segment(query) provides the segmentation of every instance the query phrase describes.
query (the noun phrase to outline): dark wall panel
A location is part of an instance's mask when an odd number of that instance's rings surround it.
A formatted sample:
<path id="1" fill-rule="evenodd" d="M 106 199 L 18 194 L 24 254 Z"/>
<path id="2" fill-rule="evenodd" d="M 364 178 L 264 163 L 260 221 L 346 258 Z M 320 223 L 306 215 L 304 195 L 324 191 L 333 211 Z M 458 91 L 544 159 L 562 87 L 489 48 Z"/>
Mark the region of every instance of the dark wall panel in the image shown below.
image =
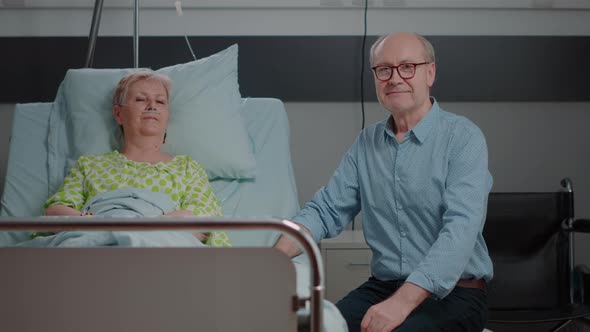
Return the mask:
<path id="1" fill-rule="evenodd" d="M 442 101 L 590 101 L 590 91 L 587 80 L 590 75 L 590 37 L 506 36 L 435 36 L 430 38 L 437 52 L 437 80 L 432 94 Z M 234 43 L 240 46 L 239 77 L 242 96 L 275 97 L 287 101 L 358 101 L 360 97 L 361 50 L 362 36 L 269 36 L 247 37 L 189 37 L 197 57 L 208 56 Z M 87 37 L 2 37 L 0 41 L 0 103 L 52 101 L 67 68 L 81 68 L 85 61 Z M 158 68 L 192 60 L 183 37 L 141 37 L 140 42 L 140 66 Z M 132 66 L 132 39 L 128 37 L 99 37 L 96 47 L 94 68 L 119 68 Z M 365 99 L 375 100 L 372 74 L 365 63 Z M 366 54 L 376 36 L 367 38 Z"/>

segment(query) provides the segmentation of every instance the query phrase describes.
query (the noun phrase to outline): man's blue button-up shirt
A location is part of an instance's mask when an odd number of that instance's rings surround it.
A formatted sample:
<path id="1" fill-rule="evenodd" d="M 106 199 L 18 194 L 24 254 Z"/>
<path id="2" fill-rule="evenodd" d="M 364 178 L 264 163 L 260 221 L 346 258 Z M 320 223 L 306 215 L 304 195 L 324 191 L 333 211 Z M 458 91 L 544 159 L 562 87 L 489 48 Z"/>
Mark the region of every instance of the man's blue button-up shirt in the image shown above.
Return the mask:
<path id="1" fill-rule="evenodd" d="M 482 278 L 489 281 L 493 274 L 492 264 L 482 234 L 486 214 L 487 198 L 492 186 L 492 177 L 488 170 L 488 153 L 484 135 L 478 127 L 466 118 L 443 111 L 435 100 L 431 109 L 399 144 L 391 128 L 392 116 L 363 130 L 343 159 L 327 185 L 319 190 L 293 220 L 309 229 L 316 241 L 326 237 L 336 237 L 360 211 L 365 238 L 373 253 L 370 272 L 379 280 L 404 280 L 424 288 L 442 299 L 452 290 L 460 278 Z"/>

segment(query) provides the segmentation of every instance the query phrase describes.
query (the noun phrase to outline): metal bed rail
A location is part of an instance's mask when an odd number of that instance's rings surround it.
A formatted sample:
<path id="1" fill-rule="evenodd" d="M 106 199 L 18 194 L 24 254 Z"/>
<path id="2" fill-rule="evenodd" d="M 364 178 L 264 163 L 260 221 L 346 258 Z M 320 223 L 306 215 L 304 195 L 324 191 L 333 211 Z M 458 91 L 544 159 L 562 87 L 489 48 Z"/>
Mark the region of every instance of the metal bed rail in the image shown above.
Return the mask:
<path id="1" fill-rule="evenodd" d="M 311 267 L 310 272 L 311 281 L 310 298 L 297 296 L 296 310 L 304 308 L 306 303 L 310 301 L 310 331 L 315 332 L 321 331 L 323 318 L 322 313 L 322 304 L 324 293 L 324 277 L 320 251 L 314 240 L 298 225 L 291 221 L 283 219 L 248 219 L 209 217 L 188 217 L 184 218 L 168 217 L 164 219 L 144 218 L 94 218 L 90 220 L 86 217 L 68 217 L 68 221 L 56 221 L 61 217 L 37 217 L 31 218 L 11 217 L 9 218 L 0 218 L 0 231 L 44 230 L 51 231 L 61 231 L 82 230 L 86 231 L 99 230 L 113 230 L 117 231 L 126 230 L 140 231 L 159 230 L 274 230 L 290 236 L 302 246 L 304 252 L 308 255 Z"/>

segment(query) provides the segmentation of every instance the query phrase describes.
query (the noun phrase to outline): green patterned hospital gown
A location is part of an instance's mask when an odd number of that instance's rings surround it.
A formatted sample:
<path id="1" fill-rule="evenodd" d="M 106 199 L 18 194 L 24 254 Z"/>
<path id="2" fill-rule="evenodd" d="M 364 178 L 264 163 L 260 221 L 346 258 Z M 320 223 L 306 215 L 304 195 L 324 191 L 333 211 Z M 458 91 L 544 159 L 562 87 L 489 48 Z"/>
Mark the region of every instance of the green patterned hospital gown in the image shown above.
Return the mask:
<path id="1" fill-rule="evenodd" d="M 209 184 L 206 173 L 201 164 L 184 155 L 177 155 L 171 161 L 152 164 L 145 162 L 138 162 L 132 161 L 117 151 L 98 155 L 92 155 L 80 157 L 67 176 L 59 190 L 46 201 L 45 208 L 57 204 L 69 206 L 77 210 L 81 210 L 85 203 L 98 194 L 122 188 L 130 187 L 149 190 L 168 194 L 181 210 L 191 210 L 197 216 L 222 216 L 221 208 Z M 227 233 L 214 231 L 209 237 L 206 244 L 213 246 L 231 246 Z"/>

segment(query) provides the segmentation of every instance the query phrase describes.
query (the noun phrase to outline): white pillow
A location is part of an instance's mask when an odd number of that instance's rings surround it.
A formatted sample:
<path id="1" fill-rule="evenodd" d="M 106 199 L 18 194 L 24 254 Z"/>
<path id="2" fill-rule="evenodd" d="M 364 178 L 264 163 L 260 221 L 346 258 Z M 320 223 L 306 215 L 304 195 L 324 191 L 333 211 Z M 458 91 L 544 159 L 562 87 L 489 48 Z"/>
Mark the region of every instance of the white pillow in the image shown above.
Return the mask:
<path id="1" fill-rule="evenodd" d="M 158 72 L 168 75 L 172 81 L 172 88 L 170 102 L 170 112 L 166 143 L 162 149 L 171 154 L 185 154 L 202 163 L 211 179 L 222 178 L 246 179 L 255 177 L 256 164 L 250 140 L 240 115 L 241 99 L 237 80 L 238 54 L 238 45 L 232 45 L 227 49 L 203 59 L 160 69 Z M 112 115 L 112 95 L 119 80 L 128 73 L 137 69 L 75 69 L 68 71 L 59 89 L 50 120 L 50 129 L 48 135 L 48 167 L 50 182 L 50 191 L 56 191 L 69 169 L 80 155 L 105 153 L 120 148 L 118 141 L 119 131 L 117 124 Z"/>

